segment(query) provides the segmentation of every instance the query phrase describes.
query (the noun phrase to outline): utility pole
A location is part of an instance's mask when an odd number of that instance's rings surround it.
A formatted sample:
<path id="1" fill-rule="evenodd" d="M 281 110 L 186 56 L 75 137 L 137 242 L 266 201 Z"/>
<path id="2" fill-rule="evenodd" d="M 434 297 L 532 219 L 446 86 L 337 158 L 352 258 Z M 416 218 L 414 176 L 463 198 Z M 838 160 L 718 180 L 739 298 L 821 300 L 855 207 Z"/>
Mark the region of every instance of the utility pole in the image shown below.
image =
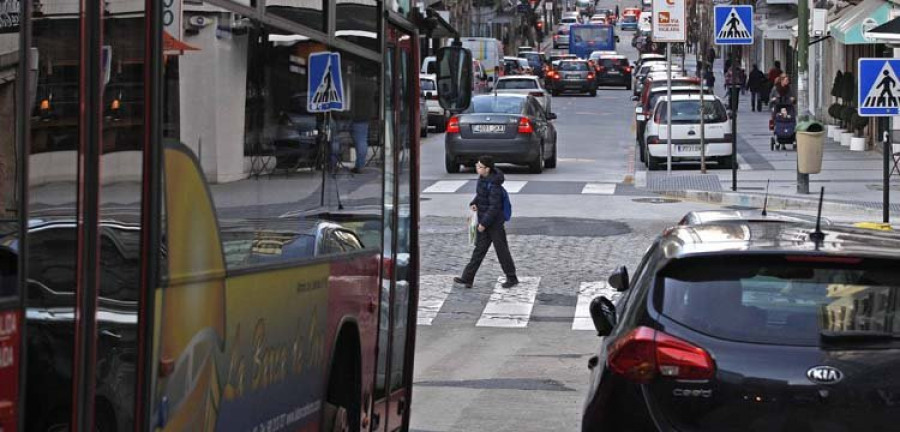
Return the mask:
<path id="1" fill-rule="evenodd" d="M 809 100 L 808 93 L 808 74 L 809 18 L 809 0 L 798 0 L 798 37 L 797 41 L 798 61 L 798 91 L 797 112 L 798 120 L 804 121 L 809 119 L 809 113 L 808 104 Z M 809 174 L 801 174 L 798 169 L 797 180 L 797 192 L 803 194 L 809 194 Z"/>

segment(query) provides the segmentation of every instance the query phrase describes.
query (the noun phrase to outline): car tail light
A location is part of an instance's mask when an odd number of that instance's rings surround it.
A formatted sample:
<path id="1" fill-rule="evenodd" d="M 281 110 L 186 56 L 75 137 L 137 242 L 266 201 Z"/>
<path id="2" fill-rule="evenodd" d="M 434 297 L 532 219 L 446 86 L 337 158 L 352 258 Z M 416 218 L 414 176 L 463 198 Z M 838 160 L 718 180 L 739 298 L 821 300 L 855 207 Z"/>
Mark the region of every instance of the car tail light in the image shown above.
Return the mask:
<path id="1" fill-rule="evenodd" d="M 448 120 L 448 121 L 446 129 L 446 133 L 458 133 L 460 132 L 459 121 L 458 117 L 454 116 Z"/>
<path id="2" fill-rule="evenodd" d="M 688 380 L 708 380 L 715 375 L 715 364 L 707 351 L 690 343 L 660 331 L 645 327 L 637 327 L 612 345 L 607 362 L 611 370 L 629 380 L 639 383 L 647 383 L 657 376 Z"/>
<path id="3" fill-rule="evenodd" d="M 648 144 L 659 144 L 660 142 L 659 137 L 657 136 L 652 136 L 647 139 Z"/>
<path id="4" fill-rule="evenodd" d="M 553 79 L 558 80 L 562 78 L 558 72 L 553 72 L 552 75 Z"/>
<path id="5" fill-rule="evenodd" d="M 595 75 L 592 73 L 588 73 L 587 78 L 589 80 L 594 79 Z"/>
<path id="6" fill-rule="evenodd" d="M 542 92 L 530 92 L 529 95 L 534 97 L 539 98 L 544 96 L 544 93 Z"/>
<path id="7" fill-rule="evenodd" d="M 624 69 L 625 74 L 626 73 L 630 73 L 632 72 L 632 68 L 630 66 L 626 66 Z"/>
<path id="8" fill-rule="evenodd" d="M 438 100 L 438 97 L 437 92 L 430 92 L 426 94 L 426 99 L 429 100 Z"/>
<path id="9" fill-rule="evenodd" d="M 771 119 L 769 121 L 769 130 L 774 130 L 774 121 L 775 120 Z"/>
<path id="10" fill-rule="evenodd" d="M 534 132 L 532 125 L 530 121 L 527 117 L 521 117 L 518 124 L 518 133 L 523 134 L 530 134 Z"/>
<path id="11" fill-rule="evenodd" d="M 603 66 L 599 66 L 597 69 L 598 72 L 605 72 L 606 68 Z"/>

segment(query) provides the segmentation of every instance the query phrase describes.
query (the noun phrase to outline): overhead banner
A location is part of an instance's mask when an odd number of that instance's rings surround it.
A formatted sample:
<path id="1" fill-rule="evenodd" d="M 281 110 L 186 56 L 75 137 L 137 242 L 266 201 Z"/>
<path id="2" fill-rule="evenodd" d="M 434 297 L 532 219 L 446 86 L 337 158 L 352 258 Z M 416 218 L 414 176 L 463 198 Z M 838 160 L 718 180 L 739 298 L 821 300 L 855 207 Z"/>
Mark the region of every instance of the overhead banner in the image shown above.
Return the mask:
<path id="1" fill-rule="evenodd" d="M 653 42 L 686 42 L 685 0 L 653 0 L 652 26 Z"/>

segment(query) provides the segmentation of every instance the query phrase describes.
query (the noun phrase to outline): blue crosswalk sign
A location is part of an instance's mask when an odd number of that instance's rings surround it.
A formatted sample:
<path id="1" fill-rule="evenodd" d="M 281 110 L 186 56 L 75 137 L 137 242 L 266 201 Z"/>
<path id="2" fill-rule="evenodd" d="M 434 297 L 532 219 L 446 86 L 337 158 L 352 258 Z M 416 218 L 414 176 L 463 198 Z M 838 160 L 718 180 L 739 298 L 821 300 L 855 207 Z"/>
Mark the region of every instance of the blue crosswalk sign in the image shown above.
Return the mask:
<path id="1" fill-rule="evenodd" d="M 900 59 L 878 58 L 859 58 L 858 63 L 859 78 L 857 91 L 858 97 L 858 112 L 860 116 L 895 116 L 900 115 L 900 80 L 897 75 L 897 71 L 900 71 Z"/>
<path id="2" fill-rule="evenodd" d="M 749 45 L 753 44 L 754 31 L 753 22 L 753 6 L 749 5 L 717 5 L 714 10 L 715 32 L 715 44 L 720 45 Z"/>
<path id="3" fill-rule="evenodd" d="M 308 64 L 308 84 L 307 107 L 309 112 L 343 111 L 345 106 L 343 82 L 342 82 L 340 54 L 335 52 L 318 52 L 310 54 Z"/>

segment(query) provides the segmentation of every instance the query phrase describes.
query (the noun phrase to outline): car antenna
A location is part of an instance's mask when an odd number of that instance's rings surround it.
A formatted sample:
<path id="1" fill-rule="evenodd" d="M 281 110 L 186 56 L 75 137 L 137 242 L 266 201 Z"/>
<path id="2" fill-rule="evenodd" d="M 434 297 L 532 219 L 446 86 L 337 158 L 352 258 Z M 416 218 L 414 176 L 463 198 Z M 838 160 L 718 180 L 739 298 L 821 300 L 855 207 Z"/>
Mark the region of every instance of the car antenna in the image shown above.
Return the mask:
<path id="1" fill-rule="evenodd" d="M 810 234 L 810 239 L 817 243 L 817 247 L 825 238 L 825 234 L 821 230 L 821 218 L 823 202 L 824 192 L 824 185 L 820 190 L 820 196 L 818 206 L 818 210 L 816 220 L 816 224 L 815 231 Z"/>
<path id="2" fill-rule="evenodd" d="M 767 205 L 768 199 L 769 185 L 769 181 L 771 181 L 767 179 L 766 185 L 766 189 L 765 193 L 764 202 L 761 214 L 763 216 L 767 216 Z"/>

